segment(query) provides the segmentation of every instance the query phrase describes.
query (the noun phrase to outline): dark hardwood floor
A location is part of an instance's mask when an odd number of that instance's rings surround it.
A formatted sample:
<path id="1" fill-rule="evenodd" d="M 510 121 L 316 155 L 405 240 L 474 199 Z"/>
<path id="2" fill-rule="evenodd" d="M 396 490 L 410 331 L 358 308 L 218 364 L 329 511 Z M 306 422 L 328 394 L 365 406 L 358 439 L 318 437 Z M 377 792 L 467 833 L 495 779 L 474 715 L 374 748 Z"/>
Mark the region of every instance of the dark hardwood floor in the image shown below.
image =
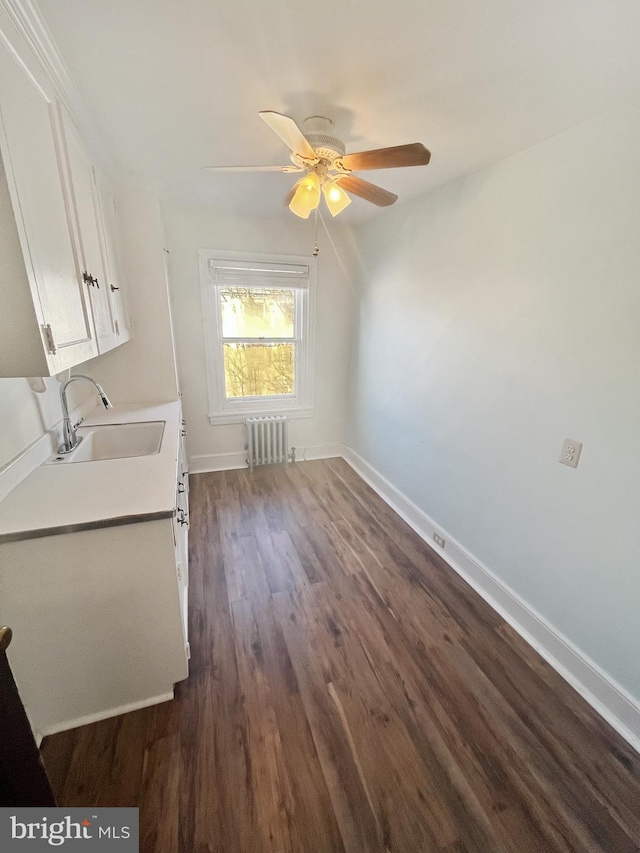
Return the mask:
<path id="1" fill-rule="evenodd" d="M 640 850 L 640 757 L 348 467 L 338 459 L 277 467 L 192 476 L 190 634 L 192 653 L 190 678 L 178 686 L 172 702 L 47 738 L 42 751 L 60 805 L 139 805 L 143 851 L 150 853 L 302 853 L 388 851 L 392 853 L 574 851 L 628 852 Z"/>

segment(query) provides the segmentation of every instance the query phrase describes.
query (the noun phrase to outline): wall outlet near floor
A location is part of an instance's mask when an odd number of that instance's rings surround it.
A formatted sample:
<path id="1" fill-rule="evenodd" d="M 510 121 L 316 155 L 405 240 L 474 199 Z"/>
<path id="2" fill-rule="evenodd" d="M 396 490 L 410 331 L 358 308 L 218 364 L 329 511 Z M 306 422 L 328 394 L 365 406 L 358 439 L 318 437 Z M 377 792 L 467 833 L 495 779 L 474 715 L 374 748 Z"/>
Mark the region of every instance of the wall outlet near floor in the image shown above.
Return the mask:
<path id="1" fill-rule="evenodd" d="M 582 443 L 574 440 L 565 438 L 563 441 L 559 462 L 570 467 L 577 468 L 582 448 Z"/>
<path id="2" fill-rule="evenodd" d="M 437 533 L 435 531 L 433 534 L 433 538 L 437 545 L 444 549 L 445 547 L 446 542 L 444 538 Z"/>

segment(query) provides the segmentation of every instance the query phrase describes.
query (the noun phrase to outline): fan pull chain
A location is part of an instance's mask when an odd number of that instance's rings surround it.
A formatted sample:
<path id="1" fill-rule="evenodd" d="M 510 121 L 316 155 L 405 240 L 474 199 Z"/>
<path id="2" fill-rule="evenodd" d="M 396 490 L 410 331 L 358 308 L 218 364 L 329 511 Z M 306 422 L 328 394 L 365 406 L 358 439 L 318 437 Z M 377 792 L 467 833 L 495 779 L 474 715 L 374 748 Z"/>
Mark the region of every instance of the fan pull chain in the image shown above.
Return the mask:
<path id="1" fill-rule="evenodd" d="M 317 259 L 319 254 L 318 237 L 318 221 L 319 207 L 315 207 L 315 236 L 313 252 L 312 251 L 313 257 Z"/>
<path id="2" fill-rule="evenodd" d="M 329 241 L 341 268 L 347 282 L 350 286 L 351 290 L 355 292 L 355 289 L 352 277 L 345 264 L 333 240 L 322 213 L 320 213 L 320 218 Z"/>

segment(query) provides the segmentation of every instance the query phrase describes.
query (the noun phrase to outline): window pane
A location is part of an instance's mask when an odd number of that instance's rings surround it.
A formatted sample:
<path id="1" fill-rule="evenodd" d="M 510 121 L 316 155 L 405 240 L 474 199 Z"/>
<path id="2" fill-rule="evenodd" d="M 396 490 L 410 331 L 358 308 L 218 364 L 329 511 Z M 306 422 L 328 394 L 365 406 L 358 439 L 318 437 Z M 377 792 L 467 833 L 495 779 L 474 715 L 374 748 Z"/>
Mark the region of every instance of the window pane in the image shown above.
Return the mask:
<path id="1" fill-rule="evenodd" d="M 233 337 L 241 338 L 254 337 L 277 337 L 290 338 L 294 337 L 294 323 L 295 297 L 293 289 L 273 288 L 221 287 L 219 291 L 222 317 L 222 333 L 224 338 Z"/>
<path id="2" fill-rule="evenodd" d="M 294 394 L 294 358 L 295 344 L 242 344 L 223 344 L 224 356 L 225 386 L 227 398 Z"/>

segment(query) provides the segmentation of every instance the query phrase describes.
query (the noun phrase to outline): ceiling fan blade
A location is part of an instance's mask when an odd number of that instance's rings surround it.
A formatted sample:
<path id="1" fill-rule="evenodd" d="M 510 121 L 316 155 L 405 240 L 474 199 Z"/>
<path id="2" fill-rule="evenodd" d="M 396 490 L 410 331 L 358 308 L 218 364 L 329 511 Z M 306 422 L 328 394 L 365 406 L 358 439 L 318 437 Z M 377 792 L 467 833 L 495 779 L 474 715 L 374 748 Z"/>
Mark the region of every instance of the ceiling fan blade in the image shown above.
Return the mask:
<path id="1" fill-rule="evenodd" d="M 293 152 L 306 159 L 317 161 L 316 153 L 302 132 L 291 118 L 273 111 L 262 111 L 258 114 L 267 124 Z"/>
<path id="2" fill-rule="evenodd" d="M 356 195 L 370 202 L 379 206 L 387 206 L 392 204 L 397 200 L 398 196 L 392 193 L 353 175 L 345 175 L 337 178 L 337 184 L 346 191 Z"/>
<path id="3" fill-rule="evenodd" d="M 430 160 L 430 153 L 422 143 L 409 144 L 373 150 L 346 155 L 340 158 L 342 165 L 347 169 L 353 171 L 368 170 L 412 166 L 427 165 Z"/>
<path id="4" fill-rule="evenodd" d="M 213 166 L 202 167 L 204 171 L 217 172 L 286 172 L 284 173 L 299 171 L 296 167 L 292 166 L 221 166 L 219 167 Z"/>

